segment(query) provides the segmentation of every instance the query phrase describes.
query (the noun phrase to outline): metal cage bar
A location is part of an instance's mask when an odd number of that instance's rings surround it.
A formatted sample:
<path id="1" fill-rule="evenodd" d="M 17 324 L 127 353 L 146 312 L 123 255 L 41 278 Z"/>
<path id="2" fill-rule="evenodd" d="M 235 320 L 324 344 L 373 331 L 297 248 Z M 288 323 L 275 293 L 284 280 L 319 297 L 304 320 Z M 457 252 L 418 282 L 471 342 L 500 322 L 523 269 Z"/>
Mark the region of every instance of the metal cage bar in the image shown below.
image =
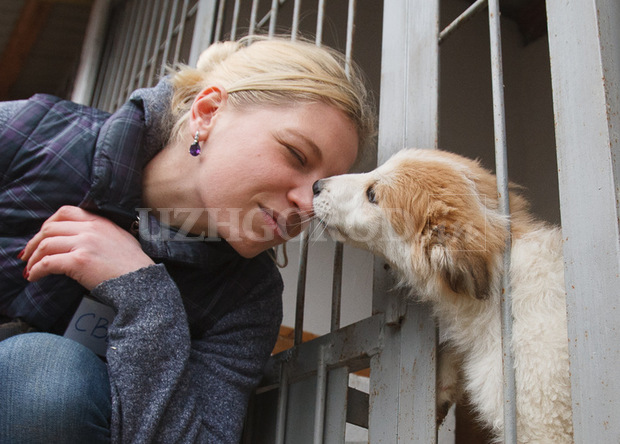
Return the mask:
<path id="1" fill-rule="evenodd" d="M 197 4 L 196 19 L 192 40 L 192 45 L 190 50 L 189 63 L 190 65 L 195 66 L 201 53 L 212 43 L 212 33 L 214 28 L 213 24 L 216 16 L 217 0 L 199 0 Z"/>
<path id="2" fill-rule="evenodd" d="M 160 77 L 164 75 L 165 71 L 166 62 L 168 59 L 170 48 L 175 26 L 175 20 L 177 13 L 178 5 L 178 1 L 173 1 L 171 10 L 168 22 L 167 31 L 167 35 L 165 40 L 163 44 L 163 48 L 162 63 L 160 69 L 159 75 Z"/>
<path id="3" fill-rule="evenodd" d="M 439 43 L 440 44 L 465 23 L 471 19 L 474 15 L 487 6 L 487 0 L 477 0 L 460 15 L 439 33 Z"/>
<path id="4" fill-rule="evenodd" d="M 118 98 L 118 93 L 122 84 L 123 71 L 119 69 L 114 69 L 112 62 L 111 67 L 112 71 L 115 72 L 112 85 L 105 95 L 107 98 L 105 109 L 110 110 L 114 108 Z M 137 13 L 137 8 L 135 3 L 125 5 L 125 11 L 123 23 L 119 37 L 121 37 L 125 35 L 130 27 Z M 117 60 L 120 67 L 126 66 L 126 59 L 130 44 L 130 39 L 126 38 L 124 41 L 120 41 L 116 52 L 113 56 L 112 60 L 115 64 Z"/>
<path id="5" fill-rule="evenodd" d="M 233 11 L 233 16 L 231 30 L 230 40 L 232 41 L 236 40 L 237 30 L 239 18 L 240 10 L 240 0 L 235 0 Z"/>
<path id="6" fill-rule="evenodd" d="M 503 67 L 501 45 L 500 13 L 498 0 L 488 0 L 492 85 L 492 95 L 493 99 L 496 171 L 499 209 L 507 217 L 508 235 L 505 243 L 503 260 L 501 312 L 503 369 L 504 429 L 504 444 L 516 444 L 517 440 L 516 401 L 516 388 L 514 362 L 512 346 L 512 303 L 510 278 L 511 248 L 510 221 L 510 209 L 508 185 L 507 146 L 506 138 L 505 109 L 503 86 Z"/>
<path id="7" fill-rule="evenodd" d="M 111 6 L 110 0 L 95 0 L 92 7 L 88 22 L 87 29 L 80 58 L 80 62 L 76 76 L 74 86 L 72 91 L 71 100 L 75 102 L 90 106 L 95 96 L 96 84 L 96 73 L 100 70 L 102 58 L 103 60 L 105 34 L 108 24 Z"/>
<path id="8" fill-rule="evenodd" d="M 393 284 L 384 261 L 376 259 L 374 269 L 373 312 L 385 314 L 387 326 L 382 350 L 371 358 L 369 437 L 371 443 L 435 443 L 437 439 L 435 416 L 435 363 L 436 329 L 428 307 L 420 304 L 408 305 L 405 297 L 392 290 Z M 439 1 L 417 0 L 391 0 L 384 2 L 379 127 L 378 164 L 383 163 L 396 151 L 409 146 L 436 148 L 438 131 L 439 48 L 437 42 L 439 31 Z"/>
<path id="9" fill-rule="evenodd" d="M 327 367 L 325 361 L 326 346 L 324 345 L 319 348 L 316 391 L 315 404 L 314 414 L 315 413 L 313 440 L 314 444 L 322 444 L 323 442 L 325 419 L 325 414 L 327 390 Z"/>
<path id="10" fill-rule="evenodd" d="M 292 21 L 291 32 L 291 39 L 295 41 L 299 33 L 300 12 L 301 10 L 301 0 L 295 0 L 294 3 L 293 17 Z"/>
<path id="11" fill-rule="evenodd" d="M 320 47 L 322 43 L 323 33 L 323 29 L 325 14 L 325 0 L 319 0 L 317 8 L 317 20 L 315 38 L 315 44 Z"/>
<path id="12" fill-rule="evenodd" d="M 341 315 L 342 293 L 343 258 L 343 244 L 339 242 L 336 242 L 334 250 L 332 292 L 332 300 L 331 319 L 330 332 L 337 331 L 340 327 Z"/>
<path id="13" fill-rule="evenodd" d="M 170 0 L 164 0 L 164 6 L 163 11 L 160 12 L 160 19 L 158 25 L 157 32 L 154 43 L 153 50 L 150 60 L 150 67 L 147 85 L 154 85 L 155 77 L 158 67 L 156 63 L 158 55 L 161 50 L 163 33 L 164 33 L 166 12 L 168 11 L 170 4 Z"/>
<path id="14" fill-rule="evenodd" d="M 345 70 L 348 76 L 351 68 L 353 48 L 353 43 L 355 24 L 355 18 L 356 0 L 349 0 L 348 6 L 347 19 L 347 35 L 346 40 L 345 59 L 346 61 Z"/>
<path id="15" fill-rule="evenodd" d="M 298 274 L 296 305 L 295 318 L 294 335 L 294 344 L 298 345 L 302 343 L 302 339 L 304 318 L 304 309 L 306 289 L 307 268 L 307 264 L 309 240 L 309 235 L 307 231 L 303 231 L 301 234 L 300 241 L 301 248 L 300 252 Z"/>
<path id="16" fill-rule="evenodd" d="M 131 69 L 129 73 L 123 95 L 126 97 L 133 91 L 137 80 L 142 58 L 140 57 L 141 53 L 146 53 L 146 46 L 148 42 L 147 36 L 149 31 L 148 26 L 150 22 L 149 17 L 150 16 L 154 6 L 154 2 L 151 1 L 146 4 L 145 13 L 140 15 L 139 23 L 135 28 L 139 28 L 138 35 L 139 35 L 134 45 L 134 50 L 130 60 Z"/>
<path id="17" fill-rule="evenodd" d="M 153 8 L 151 12 L 151 20 L 149 26 L 149 30 L 144 46 L 143 56 L 140 64 L 141 68 L 138 77 L 137 81 L 138 85 L 145 85 L 145 81 L 146 71 L 149 66 L 152 62 L 149 57 L 153 47 L 154 41 L 154 34 L 153 30 L 156 29 L 157 17 L 160 12 L 161 0 L 156 0 L 154 4 Z"/>
<path id="18" fill-rule="evenodd" d="M 121 106 L 127 96 L 127 88 L 130 78 L 132 66 L 135 59 L 135 54 L 138 46 L 133 43 L 138 40 L 141 26 L 136 24 L 140 23 L 140 14 L 141 6 L 139 1 L 135 0 L 131 5 L 131 18 L 129 24 L 130 30 L 125 42 L 125 44 L 120 65 L 122 68 L 122 75 L 118 77 L 119 83 L 115 87 L 113 91 L 115 99 L 112 104 L 115 109 Z"/>
<path id="19" fill-rule="evenodd" d="M 258 1 L 260 0 L 252 0 L 251 13 L 250 18 L 250 22 L 249 35 L 251 36 L 255 34 L 256 32 L 257 23 L 258 7 Z"/>
<path id="20" fill-rule="evenodd" d="M 179 62 L 180 58 L 181 45 L 183 41 L 183 36 L 186 22 L 188 18 L 188 8 L 189 0 L 184 0 L 181 11 L 180 18 L 176 27 L 175 28 L 175 32 L 177 36 L 174 54 L 172 59 L 172 63 L 175 64 Z"/>
<path id="21" fill-rule="evenodd" d="M 220 0 L 219 2 L 214 36 L 212 41 L 216 42 L 222 40 L 222 32 L 224 20 L 225 12 L 226 0 Z"/>
<path id="22" fill-rule="evenodd" d="M 279 7 L 279 0 L 272 0 L 272 3 L 270 11 L 269 24 L 269 28 L 268 35 L 271 37 L 275 35 L 276 27 L 277 23 L 277 19 Z"/>
<path id="23" fill-rule="evenodd" d="M 615 0 L 547 0 L 548 31 L 554 109 L 565 269 L 574 435 L 576 444 L 620 442 L 620 423 L 617 413 L 620 409 L 620 380 L 617 375 L 620 364 L 620 323 L 617 311 L 620 282 L 620 169 L 618 163 L 620 156 L 620 98 L 618 94 L 620 79 L 620 3 Z"/>

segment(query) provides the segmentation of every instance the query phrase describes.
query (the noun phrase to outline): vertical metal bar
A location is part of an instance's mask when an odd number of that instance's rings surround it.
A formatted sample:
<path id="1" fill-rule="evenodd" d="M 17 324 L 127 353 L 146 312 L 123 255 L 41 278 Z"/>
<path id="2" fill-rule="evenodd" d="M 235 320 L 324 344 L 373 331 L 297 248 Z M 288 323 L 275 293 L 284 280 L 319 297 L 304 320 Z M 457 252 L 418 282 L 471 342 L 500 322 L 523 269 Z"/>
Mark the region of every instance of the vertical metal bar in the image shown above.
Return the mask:
<path id="1" fill-rule="evenodd" d="M 500 211 L 505 215 L 509 217 L 510 212 L 508 183 L 507 150 L 506 141 L 505 114 L 503 86 L 503 69 L 502 62 L 499 0 L 489 0 L 489 19 L 493 101 L 496 169 L 498 198 Z M 502 337 L 504 389 L 503 397 L 504 401 L 504 443 L 509 444 L 517 442 L 516 417 L 516 387 L 514 365 L 514 358 L 512 348 L 512 303 L 510 279 L 511 238 L 510 231 L 510 221 L 508 217 L 508 234 L 505 244 L 503 263 L 501 312 L 502 324 Z"/>
<path id="2" fill-rule="evenodd" d="M 222 40 L 222 33 L 224 17 L 225 10 L 226 0 L 219 0 L 218 11 L 214 36 L 214 41 L 216 42 Z"/>
<path id="3" fill-rule="evenodd" d="M 158 68 L 156 65 L 159 53 L 161 49 L 161 44 L 165 23 L 166 12 L 169 8 L 170 0 L 165 0 L 164 5 L 160 13 L 160 18 L 157 33 L 154 44 L 152 56 L 150 60 L 150 69 L 148 79 L 146 84 L 149 86 L 153 85 L 154 81 L 155 74 Z"/>
<path id="4" fill-rule="evenodd" d="M 238 23 L 240 11 L 240 0 L 235 0 L 233 12 L 233 17 L 231 31 L 231 35 L 230 40 L 232 41 L 236 40 L 236 38 Z"/>
<path id="5" fill-rule="evenodd" d="M 139 25 L 139 36 L 134 42 L 134 46 L 135 50 L 131 58 L 131 66 L 132 64 L 131 72 L 128 79 L 128 86 L 125 88 L 128 96 L 134 89 L 137 82 L 138 70 L 141 69 L 141 58 L 139 57 L 140 51 L 137 49 L 141 47 L 144 54 L 147 50 L 146 47 L 148 40 L 146 36 L 149 21 L 148 18 L 154 5 L 153 1 L 149 1 L 146 6 L 146 10 L 144 14 L 140 14 Z"/>
<path id="6" fill-rule="evenodd" d="M 173 0 L 173 4 L 168 23 L 168 27 L 166 39 L 164 43 L 164 47 L 162 59 L 162 63 L 160 69 L 160 77 L 164 75 L 165 71 L 168 61 L 168 57 L 173 33 L 175 26 L 175 21 L 177 12 L 178 2 Z"/>
<path id="7" fill-rule="evenodd" d="M 250 19 L 249 36 L 251 36 L 255 34 L 256 30 L 257 19 L 259 0 L 252 0 L 251 12 Z"/>
<path id="8" fill-rule="evenodd" d="M 327 375 L 327 392 L 329 395 L 326 400 L 324 434 L 324 444 L 343 444 L 346 431 L 346 423 L 347 415 L 349 370 L 348 367 L 338 367 L 329 371 Z"/>
<path id="9" fill-rule="evenodd" d="M 130 33 L 129 28 L 136 29 L 130 26 L 134 21 L 138 9 L 136 1 L 127 4 L 128 11 L 125 16 L 126 19 L 125 24 L 118 36 L 121 43 L 120 48 L 119 60 L 114 62 L 118 63 L 114 69 L 116 73 L 113 86 L 108 95 L 110 97 L 109 102 L 108 109 L 112 110 L 121 102 L 120 98 L 122 93 L 122 87 L 123 83 L 124 71 L 122 68 L 127 66 L 127 59 L 131 44 L 131 39 L 128 37 Z"/>
<path id="10" fill-rule="evenodd" d="M 151 53 L 153 46 L 155 29 L 157 16 L 161 13 L 161 0 L 156 0 L 153 8 L 151 12 L 151 18 L 148 29 L 147 38 L 145 43 L 145 47 L 141 63 L 141 69 L 139 74 L 137 84 L 142 87 L 146 86 L 145 81 L 145 77 L 147 68 L 149 64 L 149 57 Z"/>
<path id="11" fill-rule="evenodd" d="M 325 419 L 326 392 L 327 384 L 327 372 L 325 358 L 326 346 L 321 346 L 319 352 L 319 358 L 317 370 L 317 380 L 315 404 L 314 431 L 314 444 L 323 444 L 323 440 Z"/>
<path id="12" fill-rule="evenodd" d="M 121 81 L 116 90 L 117 96 L 115 102 L 115 107 L 121 106 L 125 101 L 129 93 L 128 89 L 131 71 L 135 60 L 136 45 L 135 42 L 138 38 L 140 28 L 137 24 L 139 21 L 141 5 L 139 0 L 133 0 L 132 18 L 130 23 L 131 30 L 122 37 L 126 40 L 126 50 L 123 62 L 118 66 L 122 71 Z"/>
<path id="13" fill-rule="evenodd" d="M 111 57 L 114 44 L 114 36 L 116 27 L 112 25 L 112 29 L 108 34 L 107 40 L 106 42 L 101 64 L 99 68 L 99 73 L 96 80 L 94 93 L 90 105 L 97 108 L 104 109 L 102 96 L 103 92 L 107 90 L 107 86 L 109 82 L 111 66 Z"/>
<path id="14" fill-rule="evenodd" d="M 323 30 L 325 11 L 325 0 L 319 0 L 317 8 L 317 19 L 316 32 L 315 41 L 316 45 L 320 47 L 322 43 Z"/>
<path id="15" fill-rule="evenodd" d="M 306 286 L 307 264 L 309 237 L 308 230 L 306 230 L 301 233 L 300 240 L 300 253 L 298 277 L 295 320 L 294 341 L 294 345 L 302 344 L 304 315 L 304 310 Z"/>
<path id="16" fill-rule="evenodd" d="M 620 443 L 620 379 L 617 372 L 620 367 L 620 318 L 618 314 L 620 275 L 620 99 L 618 92 L 620 72 L 620 3 L 616 0 L 546 0 L 553 94 L 563 241 L 574 436 L 575 444 Z"/>
<path id="17" fill-rule="evenodd" d="M 269 34 L 268 32 L 269 37 L 271 37 L 275 35 L 276 25 L 279 6 L 279 0 L 272 0 L 272 3 L 270 11 Z"/>
<path id="18" fill-rule="evenodd" d="M 191 66 L 195 66 L 201 53 L 212 43 L 212 33 L 216 16 L 217 0 L 199 0 L 196 16 L 196 20 L 192 40 L 192 46 L 190 52 L 189 63 Z"/>
<path id="19" fill-rule="evenodd" d="M 300 12 L 301 10 L 301 0 L 295 0 L 294 5 L 292 25 L 291 34 L 291 38 L 292 40 L 296 40 L 299 33 Z"/>
<path id="20" fill-rule="evenodd" d="M 288 390 L 289 386 L 288 379 L 288 375 L 286 371 L 286 362 L 281 362 L 280 382 L 277 411 L 276 428 L 276 444 L 284 444 L 286 432 L 287 411 L 288 397 Z"/>
<path id="21" fill-rule="evenodd" d="M 113 40 L 113 45 L 106 65 L 107 74 L 104 79 L 104 85 L 102 93 L 103 100 L 100 106 L 105 110 L 111 111 L 114 98 L 114 87 L 117 82 L 117 78 L 120 76 L 120 72 L 117 68 L 122 52 L 123 47 L 125 42 L 122 37 L 128 24 L 130 19 L 130 15 L 128 11 L 130 5 L 126 3 L 114 11 L 113 19 L 119 18 L 120 25 L 114 27 L 114 32 L 112 36 Z"/>
<path id="22" fill-rule="evenodd" d="M 343 244 L 336 241 L 334 253 L 332 292 L 331 330 L 332 332 L 338 330 L 340 327 L 341 311 L 342 287 L 343 257 Z"/>
<path id="23" fill-rule="evenodd" d="M 355 18 L 356 0 L 349 0 L 348 6 L 347 23 L 346 49 L 345 54 L 345 71 L 347 75 L 349 75 L 352 61 L 353 42 L 355 23 L 354 17 Z"/>
<path id="24" fill-rule="evenodd" d="M 179 23 L 177 27 L 177 37 L 173 59 L 173 63 L 177 63 L 179 60 L 181 46 L 184 32 L 185 26 L 187 20 L 188 6 L 189 0 L 184 0 L 180 18 Z"/>
<path id="25" fill-rule="evenodd" d="M 71 97 L 72 101 L 86 105 L 90 105 L 92 101 L 97 75 L 102 59 L 102 55 L 104 48 L 108 19 L 110 14 L 111 4 L 111 0 L 96 0 L 91 7 L 79 64 Z"/>
<path id="26" fill-rule="evenodd" d="M 129 6 L 126 2 L 123 6 L 119 6 L 114 12 L 113 20 L 118 18 L 119 25 L 115 27 L 112 35 L 113 43 L 106 66 L 107 74 L 104 79 L 104 86 L 102 92 L 102 109 L 112 111 L 112 103 L 114 99 L 114 86 L 117 82 L 117 78 L 120 76 L 120 72 L 117 68 L 122 52 L 123 47 L 125 42 L 123 36 L 128 25 L 130 18 L 128 11 Z"/>
<path id="27" fill-rule="evenodd" d="M 375 263 L 373 285 L 373 313 L 384 313 L 387 324 L 383 351 L 371 359 L 369 441 L 373 443 L 433 443 L 437 441 L 435 414 L 435 386 L 436 368 L 435 364 L 436 330 L 429 307 L 421 304 L 406 305 L 405 299 L 392 291 L 394 283 L 384 261 L 377 259 Z M 436 148 L 438 136 L 439 52 L 439 0 L 392 0 L 384 2 L 378 152 L 379 163 L 383 163 L 395 152 L 407 146 Z"/>

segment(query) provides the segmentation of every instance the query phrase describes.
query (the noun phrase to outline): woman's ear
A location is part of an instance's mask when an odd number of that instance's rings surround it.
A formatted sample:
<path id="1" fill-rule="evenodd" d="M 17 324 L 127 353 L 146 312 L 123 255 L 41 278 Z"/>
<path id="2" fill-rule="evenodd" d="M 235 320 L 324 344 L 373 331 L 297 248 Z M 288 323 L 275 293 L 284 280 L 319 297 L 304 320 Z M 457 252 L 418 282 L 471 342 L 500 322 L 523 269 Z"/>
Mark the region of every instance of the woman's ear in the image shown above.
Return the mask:
<path id="1" fill-rule="evenodd" d="M 189 126 L 192 134 L 199 132 L 201 136 L 201 139 L 205 139 L 208 133 L 211 129 L 213 125 L 213 119 L 216 114 L 227 102 L 228 95 L 226 90 L 222 87 L 215 85 L 211 85 L 202 90 L 195 98 L 190 110 L 190 119 Z"/>

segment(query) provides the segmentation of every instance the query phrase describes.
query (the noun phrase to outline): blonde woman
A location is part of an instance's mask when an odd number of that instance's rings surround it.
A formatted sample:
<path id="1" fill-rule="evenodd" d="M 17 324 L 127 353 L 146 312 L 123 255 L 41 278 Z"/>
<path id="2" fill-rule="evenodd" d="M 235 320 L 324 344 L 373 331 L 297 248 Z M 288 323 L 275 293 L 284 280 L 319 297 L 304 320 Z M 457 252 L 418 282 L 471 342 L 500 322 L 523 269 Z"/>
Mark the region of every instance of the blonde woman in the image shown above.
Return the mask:
<path id="1" fill-rule="evenodd" d="M 146 442 L 236 443 L 239 439 L 248 398 L 258 381 L 275 342 L 281 318 L 282 281 L 270 254 L 272 248 L 299 234 L 312 215 L 312 184 L 320 178 L 346 172 L 360 157 L 373 131 L 373 117 L 362 81 L 354 69 L 347 77 L 341 55 L 302 41 L 256 39 L 214 44 L 201 56 L 197 68 L 183 67 L 155 88 L 139 90 L 113 115 L 41 94 L 29 100 L 0 104 L 0 261 L 0 340 L 0 381 L 0 442 Z M 113 308 L 116 317 L 107 328 L 105 362 L 81 344 L 61 336 L 85 294 Z"/>

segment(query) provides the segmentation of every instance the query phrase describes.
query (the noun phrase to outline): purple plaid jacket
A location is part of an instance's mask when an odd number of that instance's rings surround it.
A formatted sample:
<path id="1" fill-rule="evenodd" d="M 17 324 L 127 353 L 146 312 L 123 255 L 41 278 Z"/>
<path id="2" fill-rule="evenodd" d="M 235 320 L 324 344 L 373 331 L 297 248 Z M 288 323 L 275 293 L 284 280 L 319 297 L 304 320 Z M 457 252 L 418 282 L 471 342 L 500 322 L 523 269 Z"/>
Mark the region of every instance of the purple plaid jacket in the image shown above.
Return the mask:
<path id="1" fill-rule="evenodd" d="M 265 253 L 251 259 L 243 259 L 224 241 L 170 241 L 157 236 L 161 229 L 157 220 L 151 216 L 146 224 L 153 235 L 139 237 L 143 249 L 158 265 L 101 284 L 92 295 L 116 308 L 117 316 L 109 331 L 110 346 L 114 345 L 114 353 L 107 356 L 111 374 L 113 405 L 112 438 L 116 442 L 237 442 L 249 394 L 260 378 L 263 367 L 275 342 L 282 314 L 281 302 L 282 282 L 278 271 Z M 22 318 L 39 329 L 62 334 L 86 290 L 66 276 L 49 276 L 33 284 L 21 277 L 24 264 L 16 257 L 44 221 L 63 205 L 76 205 L 109 218 L 127 230 L 135 220 L 141 199 L 141 174 L 144 166 L 163 146 L 157 106 L 161 107 L 162 97 L 147 90 L 140 90 L 113 115 L 46 95 L 37 95 L 13 108 L 3 126 L 2 107 L 0 103 L 0 315 Z M 135 381 L 136 368 L 167 375 L 172 380 Z M 165 326 L 157 320 L 170 313 L 176 313 L 176 321 Z M 180 353 L 179 359 L 170 359 L 170 350 Z M 156 409 L 154 405 L 168 405 L 167 410 Z M 139 335 L 149 331 L 147 341 Z"/>

